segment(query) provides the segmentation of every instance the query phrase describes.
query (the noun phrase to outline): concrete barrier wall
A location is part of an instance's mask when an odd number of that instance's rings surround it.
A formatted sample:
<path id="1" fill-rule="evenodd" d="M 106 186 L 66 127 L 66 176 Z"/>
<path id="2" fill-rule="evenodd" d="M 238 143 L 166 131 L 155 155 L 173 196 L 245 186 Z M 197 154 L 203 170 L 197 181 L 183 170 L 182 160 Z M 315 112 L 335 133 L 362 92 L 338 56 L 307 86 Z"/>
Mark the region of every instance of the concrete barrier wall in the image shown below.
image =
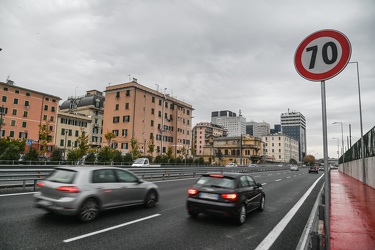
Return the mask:
<path id="1" fill-rule="evenodd" d="M 339 165 L 339 170 L 344 173 L 362 182 L 363 182 L 363 174 L 362 159 L 358 159 L 360 160 L 357 160 L 342 164 Z M 367 185 L 375 189 L 375 157 L 364 158 L 365 162 L 366 180 Z"/>

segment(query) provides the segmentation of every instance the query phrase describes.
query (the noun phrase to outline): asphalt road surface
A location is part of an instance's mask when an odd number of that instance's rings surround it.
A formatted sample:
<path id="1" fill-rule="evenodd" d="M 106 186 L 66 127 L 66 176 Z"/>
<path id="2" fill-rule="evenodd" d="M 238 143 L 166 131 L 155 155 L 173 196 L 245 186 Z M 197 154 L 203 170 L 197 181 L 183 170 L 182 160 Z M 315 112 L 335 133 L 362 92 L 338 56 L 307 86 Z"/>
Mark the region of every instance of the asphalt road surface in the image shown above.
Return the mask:
<path id="1" fill-rule="evenodd" d="M 18 193 L 10 190 L 0 195 L 0 249 L 7 249 L 181 249 L 284 249 L 296 249 L 299 240 L 306 224 L 312 208 L 324 181 L 323 173 L 315 174 L 309 174 L 305 168 L 298 171 L 285 170 L 268 172 L 262 172 L 251 174 L 257 181 L 263 184 L 263 188 L 266 194 L 266 209 L 262 212 L 255 211 L 249 214 L 244 226 L 238 226 L 230 219 L 200 214 L 197 218 L 190 218 L 186 212 L 185 203 L 188 188 L 197 180 L 192 179 L 157 182 L 160 189 L 160 201 L 155 208 L 147 209 L 142 206 L 118 209 L 102 213 L 96 221 L 89 223 L 82 223 L 73 217 L 66 217 L 54 215 L 34 207 L 33 191 Z"/>

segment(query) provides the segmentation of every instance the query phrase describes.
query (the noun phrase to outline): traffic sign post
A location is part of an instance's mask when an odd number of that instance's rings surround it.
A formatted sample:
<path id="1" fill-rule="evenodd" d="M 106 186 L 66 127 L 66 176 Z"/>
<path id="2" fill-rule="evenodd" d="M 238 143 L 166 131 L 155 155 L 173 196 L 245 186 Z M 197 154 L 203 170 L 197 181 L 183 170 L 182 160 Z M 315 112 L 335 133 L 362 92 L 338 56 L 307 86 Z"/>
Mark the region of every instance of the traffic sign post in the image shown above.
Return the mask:
<path id="1" fill-rule="evenodd" d="M 334 30 L 321 30 L 310 35 L 301 42 L 295 53 L 294 62 L 297 72 L 304 78 L 311 81 L 321 81 L 322 120 L 323 134 L 324 167 L 325 173 L 325 200 L 324 225 L 326 249 L 330 249 L 330 172 L 328 168 L 327 126 L 325 81 L 334 77 L 340 73 L 346 66 L 349 62 L 351 54 L 351 44 L 345 35 L 338 31 Z"/>

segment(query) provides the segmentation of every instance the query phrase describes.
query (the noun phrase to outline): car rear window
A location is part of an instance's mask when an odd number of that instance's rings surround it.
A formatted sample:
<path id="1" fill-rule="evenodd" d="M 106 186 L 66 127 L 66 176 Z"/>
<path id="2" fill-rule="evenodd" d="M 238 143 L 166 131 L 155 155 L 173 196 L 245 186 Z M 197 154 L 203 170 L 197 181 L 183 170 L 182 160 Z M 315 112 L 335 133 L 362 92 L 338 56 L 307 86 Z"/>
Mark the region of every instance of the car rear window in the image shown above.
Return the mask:
<path id="1" fill-rule="evenodd" d="M 196 184 L 204 186 L 215 187 L 230 188 L 234 188 L 235 186 L 234 179 L 226 177 L 216 177 L 206 176 L 202 176 L 197 182 Z"/>
<path id="2" fill-rule="evenodd" d="M 63 183 L 68 184 L 72 184 L 74 180 L 75 174 L 76 176 L 76 171 L 72 171 L 63 169 L 57 169 L 56 171 L 52 173 L 49 177 L 46 178 L 46 180 L 53 182 Z"/>

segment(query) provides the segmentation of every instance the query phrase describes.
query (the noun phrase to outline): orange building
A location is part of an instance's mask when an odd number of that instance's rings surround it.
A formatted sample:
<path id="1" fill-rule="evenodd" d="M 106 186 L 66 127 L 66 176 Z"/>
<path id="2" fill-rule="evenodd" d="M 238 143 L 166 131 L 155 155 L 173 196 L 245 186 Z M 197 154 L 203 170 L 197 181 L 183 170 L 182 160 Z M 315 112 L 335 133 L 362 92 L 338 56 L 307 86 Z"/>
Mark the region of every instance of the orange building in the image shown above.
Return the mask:
<path id="1" fill-rule="evenodd" d="M 186 103 L 176 99 L 164 93 L 151 89 L 139 84 L 134 80 L 130 82 L 106 87 L 106 96 L 104 110 L 104 116 L 102 146 L 106 146 L 108 142 L 105 138 L 105 134 L 112 131 L 116 137 L 111 140 L 110 146 L 126 153 L 132 150 L 130 142 L 132 138 L 137 140 L 141 154 L 146 155 L 150 155 L 148 145 L 154 143 L 155 149 L 152 155 L 153 157 L 167 152 L 168 148 L 172 148 L 172 156 L 175 157 L 186 155 L 191 155 L 190 151 L 191 143 L 192 105 Z"/>
<path id="2" fill-rule="evenodd" d="M 8 79 L 6 83 L 0 82 L 0 113 L 1 117 L 0 124 L 0 138 L 7 137 L 14 139 L 28 139 L 28 145 L 32 145 L 39 148 L 39 125 L 44 125 L 48 124 L 48 128 L 51 132 L 51 143 L 49 143 L 47 151 L 51 151 L 54 143 L 54 136 L 56 128 L 57 113 L 58 109 L 58 104 L 61 99 L 59 97 L 33 90 L 20 87 L 15 85 L 14 82 Z"/>

